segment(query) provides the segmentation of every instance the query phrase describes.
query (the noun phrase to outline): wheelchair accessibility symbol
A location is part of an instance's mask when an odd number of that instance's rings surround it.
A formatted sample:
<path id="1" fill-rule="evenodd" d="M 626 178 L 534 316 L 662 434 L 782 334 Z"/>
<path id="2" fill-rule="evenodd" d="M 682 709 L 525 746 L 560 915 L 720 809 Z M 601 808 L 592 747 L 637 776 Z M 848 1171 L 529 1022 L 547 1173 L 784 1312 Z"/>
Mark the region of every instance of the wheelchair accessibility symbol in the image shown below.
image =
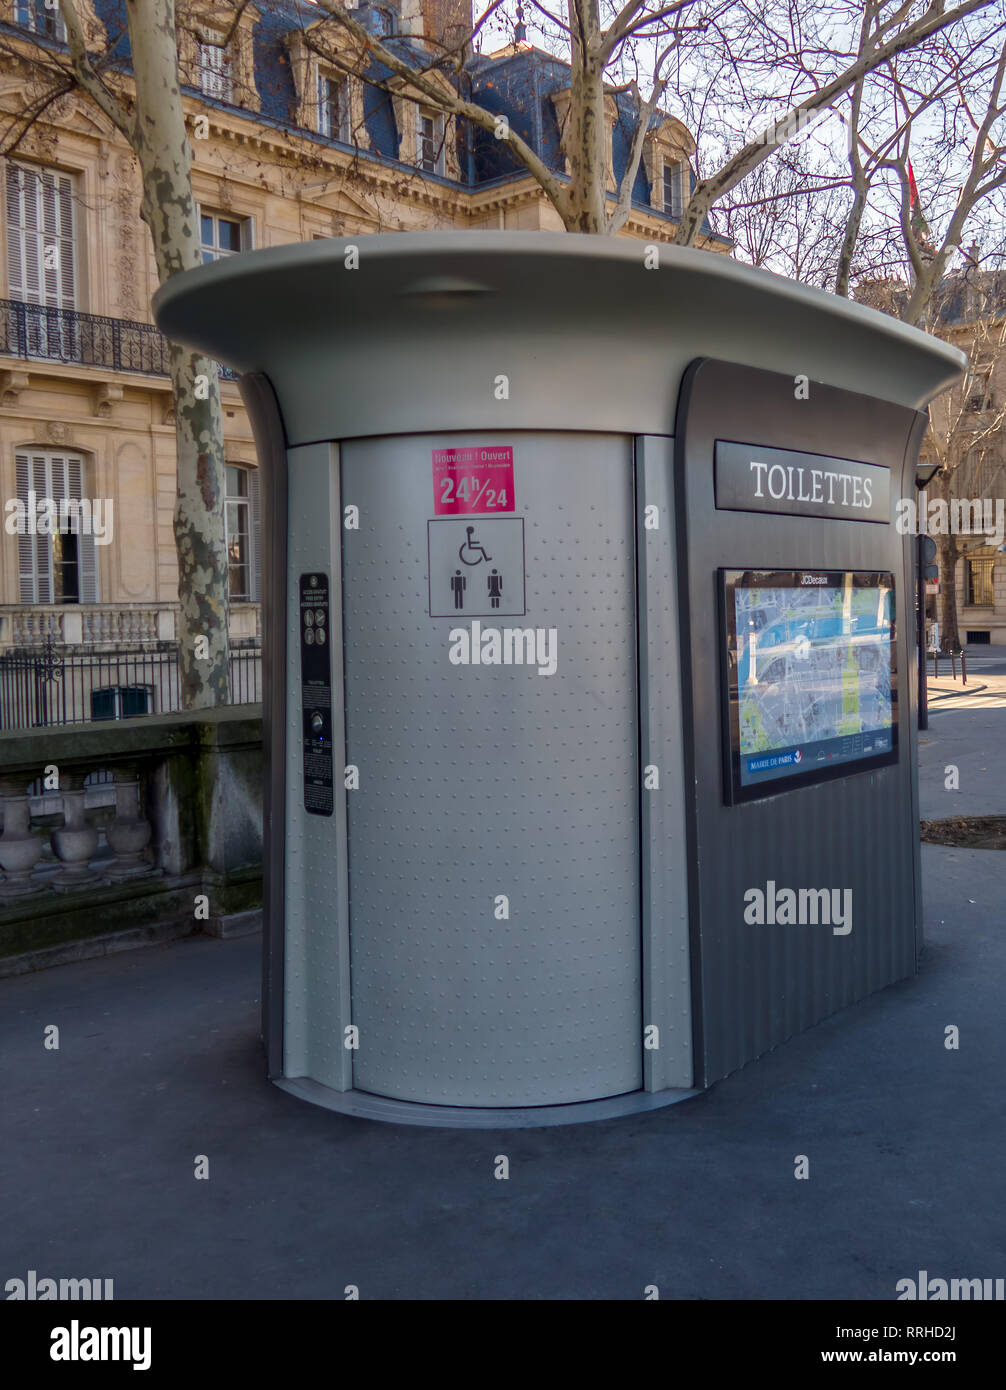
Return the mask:
<path id="1" fill-rule="evenodd" d="M 474 537 L 475 526 L 466 526 L 466 540 L 459 549 L 459 557 L 465 565 L 474 566 L 484 561 L 489 562 L 492 557 L 487 554 L 484 548 Z"/>
<path id="2" fill-rule="evenodd" d="M 430 518 L 427 523 L 428 538 L 429 616 L 436 617 L 521 616 L 525 614 L 525 557 L 523 517 L 462 518 Z"/>

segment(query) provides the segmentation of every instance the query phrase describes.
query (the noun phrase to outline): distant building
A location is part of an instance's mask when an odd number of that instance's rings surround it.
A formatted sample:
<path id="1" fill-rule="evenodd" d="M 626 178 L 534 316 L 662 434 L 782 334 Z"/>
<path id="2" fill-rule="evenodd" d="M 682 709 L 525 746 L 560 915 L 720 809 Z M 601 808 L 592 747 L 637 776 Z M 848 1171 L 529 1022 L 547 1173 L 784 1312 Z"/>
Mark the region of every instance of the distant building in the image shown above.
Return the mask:
<path id="1" fill-rule="evenodd" d="M 960 501 L 982 501 L 982 517 L 1002 515 L 1006 501 L 1006 272 L 980 269 L 978 247 L 970 247 L 962 267 L 945 276 L 935 291 L 926 329 L 966 352 L 972 366 L 963 381 L 931 406 L 932 429 L 923 441 L 919 466 L 923 476 L 946 457 L 953 466 L 952 496 Z M 961 554 L 955 566 L 956 611 L 960 640 L 967 646 L 1006 645 L 1006 554 L 999 549 L 1000 538 L 966 533 L 959 536 Z M 857 286 L 856 300 L 896 315 L 907 301 L 909 289 L 903 280 L 892 277 Z M 939 616 L 939 580 L 927 585 L 927 614 L 931 622 Z M 941 495 L 938 484 L 929 489 L 930 500 Z"/>

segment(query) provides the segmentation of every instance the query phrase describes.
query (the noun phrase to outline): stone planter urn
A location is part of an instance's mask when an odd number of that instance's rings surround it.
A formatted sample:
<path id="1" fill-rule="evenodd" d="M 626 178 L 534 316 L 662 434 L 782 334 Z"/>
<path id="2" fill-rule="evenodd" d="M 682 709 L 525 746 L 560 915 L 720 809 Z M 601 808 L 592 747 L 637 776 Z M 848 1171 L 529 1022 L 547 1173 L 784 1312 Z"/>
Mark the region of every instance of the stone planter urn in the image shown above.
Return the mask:
<path id="1" fill-rule="evenodd" d="M 0 893 L 5 897 L 21 896 L 39 891 L 41 885 L 32 879 L 32 871 L 41 856 L 43 848 L 41 840 L 30 831 L 30 805 L 28 796 L 4 796 L 4 829 L 0 839 L 0 866 L 5 876 L 0 885 Z"/>
<path id="2" fill-rule="evenodd" d="M 152 838 L 152 827 L 150 821 L 140 815 L 139 788 L 138 779 L 116 783 L 116 817 L 106 831 L 106 839 L 116 857 L 105 869 L 106 874 L 114 880 L 130 878 L 153 872 L 153 866 L 143 853 Z"/>
<path id="3" fill-rule="evenodd" d="M 51 836 L 53 848 L 63 867 L 51 882 L 53 887 L 67 891 L 98 881 L 98 876 L 90 870 L 89 863 L 97 850 L 99 838 L 97 829 L 86 822 L 84 812 L 85 794 L 83 788 L 63 791 L 64 823 L 62 827 L 53 831 Z"/>

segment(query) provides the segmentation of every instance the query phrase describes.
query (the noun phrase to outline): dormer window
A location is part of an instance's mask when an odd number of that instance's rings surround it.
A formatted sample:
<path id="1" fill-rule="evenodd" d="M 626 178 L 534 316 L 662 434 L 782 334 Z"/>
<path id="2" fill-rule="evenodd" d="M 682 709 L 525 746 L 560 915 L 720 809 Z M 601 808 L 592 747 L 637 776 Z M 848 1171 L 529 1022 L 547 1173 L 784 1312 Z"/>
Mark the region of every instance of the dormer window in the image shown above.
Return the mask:
<path id="1" fill-rule="evenodd" d="M 200 40 L 198 47 L 199 69 L 199 87 L 203 94 L 212 99 L 228 102 L 232 99 L 232 90 L 231 57 L 228 49 L 217 44 Z"/>
<path id="2" fill-rule="evenodd" d="M 457 123 L 446 111 L 422 99 L 404 77 L 394 76 L 388 80 L 398 138 L 398 157 L 402 164 L 419 172 L 456 180 L 460 178 Z M 445 101 L 456 100 L 456 92 L 443 73 L 433 70 L 426 73 L 427 81 L 442 89 Z"/>
<path id="3" fill-rule="evenodd" d="M 255 74 L 253 33 L 262 11 L 248 0 L 235 7 L 232 2 L 225 5 L 218 0 L 187 0 L 186 5 L 175 5 L 179 12 L 177 29 L 179 68 L 183 85 L 195 88 L 207 99 L 226 103 L 250 111 L 258 111 L 261 105 Z"/>
<path id="4" fill-rule="evenodd" d="M 655 211 L 680 223 L 691 197 L 691 157 L 695 151 L 695 142 L 687 128 L 675 117 L 665 116 L 658 125 L 649 130 L 644 140 L 643 161 L 650 188 L 650 205 Z"/>
<path id="5" fill-rule="evenodd" d="M 350 99 L 348 79 L 321 74 L 318 79 L 319 132 L 326 137 L 349 143 L 350 135 Z"/>
<path id="6" fill-rule="evenodd" d="M 688 166 L 684 162 L 674 161 L 665 157 L 662 161 L 662 208 L 664 213 L 678 221 L 682 218 L 686 201 L 685 190 L 685 182 Z"/>
<path id="7" fill-rule="evenodd" d="M 293 115 L 298 128 L 320 134 L 323 138 L 353 145 L 364 150 L 371 148 L 365 120 L 363 83 L 358 74 L 367 62 L 364 46 L 353 36 L 334 28 L 323 35 L 327 59 L 321 59 L 309 45 L 311 32 L 328 21 L 322 19 L 303 32 L 296 29 L 287 35 L 284 41 L 289 54 L 296 99 Z"/>
<path id="8" fill-rule="evenodd" d="M 41 36 L 51 38 L 60 42 L 66 42 L 65 24 L 57 4 L 48 4 L 43 0 L 15 0 L 15 22 L 20 26 L 28 29 Z"/>
<path id="9" fill-rule="evenodd" d="M 427 109 L 417 107 L 417 166 L 425 171 L 440 175 L 444 175 L 444 115 Z"/>

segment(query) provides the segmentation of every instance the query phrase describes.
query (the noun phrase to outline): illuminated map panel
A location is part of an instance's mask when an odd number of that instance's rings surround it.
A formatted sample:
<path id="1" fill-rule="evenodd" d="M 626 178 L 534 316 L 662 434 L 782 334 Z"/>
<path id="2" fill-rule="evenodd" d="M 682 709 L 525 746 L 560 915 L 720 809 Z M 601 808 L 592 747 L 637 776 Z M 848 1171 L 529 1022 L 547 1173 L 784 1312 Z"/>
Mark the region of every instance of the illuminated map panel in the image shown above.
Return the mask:
<path id="1" fill-rule="evenodd" d="M 772 794 L 789 787 L 855 772 L 897 760 L 897 712 L 894 581 L 891 572 L 835 571 L 720 570 L 721 598 L 725 630 L 727 669 L 725 714 L 729 732 L 728 800 L 736 802 Z"/>

